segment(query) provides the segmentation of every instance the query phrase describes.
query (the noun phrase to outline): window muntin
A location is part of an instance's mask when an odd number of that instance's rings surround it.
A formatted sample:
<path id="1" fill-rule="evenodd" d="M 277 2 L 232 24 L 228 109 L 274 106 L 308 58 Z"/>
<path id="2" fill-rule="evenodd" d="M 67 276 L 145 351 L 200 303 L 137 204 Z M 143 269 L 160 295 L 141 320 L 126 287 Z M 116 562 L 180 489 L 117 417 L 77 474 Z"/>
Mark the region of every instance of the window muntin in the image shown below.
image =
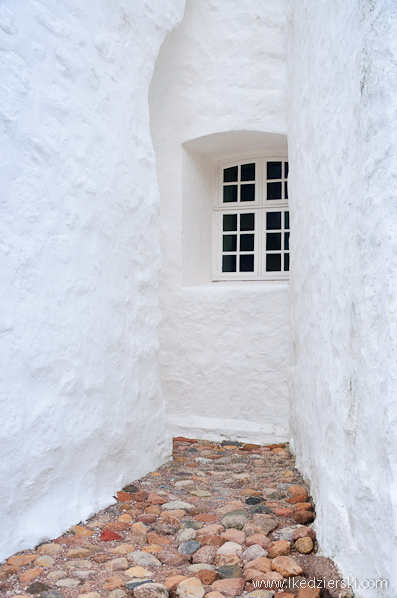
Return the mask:
<path id="1" fill-rule="evenodd" d="M 222 273 L 247 273 L 255 272 L 255 212 L 240 211 L 236 213 L 222 213 Z"/>
<path id="2" fill-rule="evenodd" d="M 290 233 L 288 201 L 288 162 L 285 156 L 270 157 L 241 160 L 220 164 L 219 169 L 219 191 L 217 203 L 214 209 L 215 215 L 215 233 L 216 237 L 214 261 L 214 280 L 287 280 L 289 275 L 289 237 Z"/>
<path id="3" fill-rule="evenodd" d="M 221 199 L 220 203 L 224 205 L 233 204 L 252 204 L 257 201 L 258 173 L 258 161 L 254 160 L 250 160 L 231 165 L 225 164 L 222 168 L 222 180 Z"/>
<path id="4" fill-rule="evenodd" d="M 277 210 L 273 209 L 264 211 L 265 222 L 263 223 L 263 227 L 265 262 L 265 273 L 276 272 L 280 273 L 289 272 L 289 237 L 290 233 L 289 226 L 289 209 L 283 209 Z"/>
<path id="5" fill-rule="evenodd" d="M 265 173 L 266 179 L 266 200 L 269 201 L 288 200 L 288 163 L 286 160 L 276 159 L 271 160 L 267 160 Z"/>

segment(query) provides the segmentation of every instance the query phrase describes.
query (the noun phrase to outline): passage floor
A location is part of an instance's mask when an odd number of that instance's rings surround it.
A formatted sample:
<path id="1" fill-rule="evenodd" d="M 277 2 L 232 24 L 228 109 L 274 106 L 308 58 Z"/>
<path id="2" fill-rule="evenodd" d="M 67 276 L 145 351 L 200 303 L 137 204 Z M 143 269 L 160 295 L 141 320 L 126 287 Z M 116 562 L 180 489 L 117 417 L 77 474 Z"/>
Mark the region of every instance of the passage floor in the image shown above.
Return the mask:
<path id="1" fill-rule="evenodd" d="M 140 480 L 134 481 L 117 493 L 117 503 L 98 513 L 88 521 L 72 527 L 65 535 L 35 549 L 11 557 L 0 566 L 0 594 L 7 597 L 74 598 L 204 598 L 233 598 L 237 596 L 252 598 L 342 598 L 350 595 L 331 560 L 318 556 L 314 527 L 315 513 L 309 490 L 294 466 L 294 461 L 286 445 L 259 446 L 225 441 L 221 444 L 178 437 L 174 441 L 173 460 Z"/>

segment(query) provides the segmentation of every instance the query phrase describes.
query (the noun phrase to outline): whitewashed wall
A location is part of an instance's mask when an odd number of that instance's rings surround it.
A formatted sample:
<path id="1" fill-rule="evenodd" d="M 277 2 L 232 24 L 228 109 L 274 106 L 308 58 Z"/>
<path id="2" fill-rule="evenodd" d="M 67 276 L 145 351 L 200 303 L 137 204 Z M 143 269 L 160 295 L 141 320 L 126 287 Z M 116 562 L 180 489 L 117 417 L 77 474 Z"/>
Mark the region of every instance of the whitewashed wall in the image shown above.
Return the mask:
<path id="1" fill-rule="evenodd" d="M 245 283 L 211 283 L 210 257 L 212 230 L 211 202 L 216 159 L 249 151 L 246 134 L 252 132 L 286 135 L 286 48 L 287 2 L 283 0 L 188 0 L 183 20 L 178 29 L 168 36 L 160 51 L 150 90 L 151 126 L 156 153 L 161 199 L 161 243 L 163 259 L 161 282 L 161 302 L 163 318 L 161 332 L 162 386 L 173 432 L 214 438 L 229 437 L 262 441 L 288 438 L 288 331 L 287 284 Z M 221 134 L 213 148 L 207 136 L 232 132 L 228 142 Z M 202 212 L 197 197 L 199 189 L 202 194 Z M 252 149 L 256 151 L 260 145 L 253 141 Z"/>
<path id="2" fill-rule="evenodd" d="M 112 495 L 121 485 L 157 466 L 170 451 L 158 371 L 158 329 L 160 314 L 157 292 L 160 257 L 158 226 L 158 195 L 154 157 L 149 129 L 148 88 L 157 54 L 165 35 L 182 17 L 184 0 L 114 1 L 62 0 L 18 2 L 3 0 L 0 7 L 0 106 L 1 128 L 0 221 L 1 233 L 0 332 L 1 414 L 0 437 L 1 466 L 0 481 L 0 559 L 58 534 L 112 501 Z"/>
<path id="3" fill-rule="evenodd" d="M 394 2 L 383 0 L 376 2 L 344 1 L 322 2 L 302 1 L 292 3 L 289 57 L 290 95 L 289 136 L 292 233 L 291 328 L 292 332 L 291 429 L 299 466 L 310 480 L 317 509 L 317 534 L 324 554 L 334 557 L 343 570 L 360 581 L 383 578 L 390 582 L 387 590 L 365 591 L 366 596 L 397 597 L 396 540 L 397 456 L 396 417 L 397 215 L 396 179 L 397 167 L 397 22 Z"/>

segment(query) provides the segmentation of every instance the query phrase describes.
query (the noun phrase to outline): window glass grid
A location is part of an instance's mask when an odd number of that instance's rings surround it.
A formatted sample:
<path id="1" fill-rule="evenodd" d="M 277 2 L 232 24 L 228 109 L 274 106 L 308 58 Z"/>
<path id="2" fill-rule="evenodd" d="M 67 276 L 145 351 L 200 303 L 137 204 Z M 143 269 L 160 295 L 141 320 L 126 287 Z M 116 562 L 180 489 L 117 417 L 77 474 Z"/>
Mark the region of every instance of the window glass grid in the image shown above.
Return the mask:
<path id="1" fill-rule="evenodd" d="M 276 201 L 278 202 L 288 200 L 288 161 L 274 158 L 265 160 L 264 170 L 265 184 L 265 199 L 268 201 Z"/>
<path id="2" fill-rule="evenodd" d="M 283 223 L 284 223 L 284 244 L 283 267 L 283 272 L 289 272 L 290 262 L 289 244 L 290 234 L 290 219 L 289 210 L 285 210 L 284 213 Z M 288 162 L 287 164 L 287 173 L 288 171 Z"/>
<path id="3" fill-rule="evenodd" d="M 222 232 L 222 273 L 252 273 L 255 271 L 256 237 L 256 216 L 255 212 L 238 212 L 233 214 L 229 213 L 220 213 Z"/>
<path id="4" fill-rule="evenodd" d="M 258 175 L 259 165 L 256 159 L 241 163 L 232 166 L 226 165 L 221 168 L 223 174 L 222 179 L 222 191 L 221 204 L 225 205 L 230 204 L 251 204 L 257 201 L 258 187 Z"/>
<path id="5" fill-rule="evenodd" d="M 277 210 L 267 210 L 264 214 L 265 220 L 264 224 L 265 246 L 265 269 L 267 273 L 272 272 L 279 272 L 281 273 L 289 271 L 289 210 L 283 209 Z"/>
<path id="6" fill-rule="evenodd" d="M 219 207 L 215 207 L 219 231 L 217 245 L 216 270 L 219 275 L 214 279 L 249 279 L 270 280 L 289 279 L 289 224 L 287 216 L 289 216 L 287 183 L 288 179 L 288 160 L 284 157 L 268 157 L 227 163 L 219 167 L 220 188 Z M 243 208 L 255 214 L 255 231 L 241 230 L 239 214 L 243 213 Z M 266 227 L 266 215 L 270 212 L 280 212 L 280 223 L 269 232 Z M 254 201 L 245 202 L 241 200 L 241 189 L 245 184 L 248 190 L 250 184 L 255 184 Z M 223 230 L 223 214 L 233 215 L 237 220 L 236 230 Z M 278 190 L 279 198 L 267 199 L 267 183 L 280 183 Z M 235 186 L 235 202 L 223 202 L 224 188 Z M 247 164 L 248 172 L 251 164 L 255 164 L 255 181 L 248 180 L 254 175 L 242 175 L 242 166 Z M 269 162 L 278 163 L 269 178 L 267 168 Z M 272 267 L 267 269 L 267 260 L 273 260 Z M 227 268 L 223 267 L 225 257 L 228 264 Z M 267 234 L 272 235 L 267 244 Z M 227 170 L 231 171 L 225 176 Z"/>

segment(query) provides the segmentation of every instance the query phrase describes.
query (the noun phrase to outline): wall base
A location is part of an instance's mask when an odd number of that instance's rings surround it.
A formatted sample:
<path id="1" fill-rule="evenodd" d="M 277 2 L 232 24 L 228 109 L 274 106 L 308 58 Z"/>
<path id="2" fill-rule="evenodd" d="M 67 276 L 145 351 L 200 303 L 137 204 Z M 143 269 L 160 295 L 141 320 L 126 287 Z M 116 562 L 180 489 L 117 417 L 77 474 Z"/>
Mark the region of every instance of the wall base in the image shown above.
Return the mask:
<path id="1" fill-rule="evenodd" d="M 189 417 L 170 414 L 168 415 L 169 429 L 173 436 L 184 436 L 192 438 L 214 440 L 214 441 L 231 440 L 236 440 L 246 442 L 253 442 L 261 444 L 284 442 L 288 441 L 289 431 L 285 428 L 280 426 L 261 424 L 243 420 L 239 420 L 196 416 Z"/>

